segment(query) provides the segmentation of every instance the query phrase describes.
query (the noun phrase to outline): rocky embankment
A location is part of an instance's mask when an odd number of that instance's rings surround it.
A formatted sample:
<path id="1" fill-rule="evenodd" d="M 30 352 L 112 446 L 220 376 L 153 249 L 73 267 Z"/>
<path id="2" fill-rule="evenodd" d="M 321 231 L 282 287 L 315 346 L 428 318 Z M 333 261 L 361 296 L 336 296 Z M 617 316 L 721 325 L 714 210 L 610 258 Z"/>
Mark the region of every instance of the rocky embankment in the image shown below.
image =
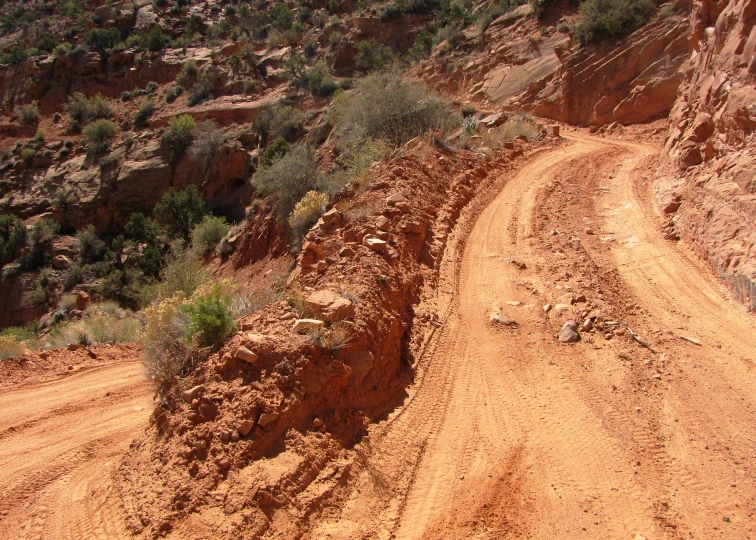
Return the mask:
<path id="1" fill-rule="evenodd" d="M 670 237 L 680 236 L 689 241 L 725 280 L 731 284 L 736 295 L 754 309 L 756 266 L 753 255 L 756 244 L 756 145 L 753 134 L 756 124 L 756 90 L 754 84 L 756 68 L 756 0 L 732 0 L 720 2 L 707 1 L 695 4 L 690 23 L 691 59 L 675 105 L 670 115 L 670 132 L 665 144 L 665 163 L 657 184 L 658 198 Z"/>
<path id="2" fill-rule="evenodd" d="M 118 473 L 132 531 L 159 534 L 195 523 L 212 523 L 212 531 L 228 524 L 229 535 L 243 527 L 248 534 L 261 534 L 278 523 L 275 514 L 288 515 L 287 526 L 307 527 L 308 519 L 348 477 L 354 455 L 344 451 L 364 437 L 368 425 L 398 403 L 413 378 L 413 355 L 437 324 L 433 316 L 414 314 L 412 308 L 421 298 L 432 296 L 447 238 L 465 204 L 502 170 L 512 167 L 522 149 L 509 150 L 493 160 L 465 151 L 450 152 L 416 139 L 402 149 L 399 156 L 374 168 L 367 190 L 339 202 L 309 231 L 289 283 L 288 296 L 241 321 L 239 332 L 179 386 L 175 386 L 152 416 L 155 427 L 134 442 Z"/>

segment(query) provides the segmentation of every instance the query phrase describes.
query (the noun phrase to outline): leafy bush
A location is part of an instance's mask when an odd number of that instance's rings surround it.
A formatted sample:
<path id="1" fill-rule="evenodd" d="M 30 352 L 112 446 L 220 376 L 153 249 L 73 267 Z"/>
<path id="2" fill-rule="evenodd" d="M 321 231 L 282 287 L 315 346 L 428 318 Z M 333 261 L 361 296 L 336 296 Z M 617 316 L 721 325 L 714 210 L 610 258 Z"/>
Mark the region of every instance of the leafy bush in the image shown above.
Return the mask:
<path id="1" fill-rule="evenodd" d="M 469 117 L 473 115 L 477 112 L 477 108 L 473 104 L 467 103 L 461 107 L 460 111 L 463 117 L 464 118 Z"/>
<path id="2" fill-rule="evenodd" d="M 337 85 L 331 76 L 329 67 L 325 62 L 320 61 L 307 71 L 307 77 L 310 91 L 314 95 L 324 97 L 332 95 L 338 87 Z"/>
<path id="3" fill-rule="evenodd" d="M 26 105 L 21 105 L 15 108 L 14 113 L 18 118 L 20 123 L 24 125 L 34 125 L 40 120 L 40 111 L 35 101 L 30 104 Z"/>
<path id="4" fill-rule="evenodd" d="M 184 93 L 184 87 L 180 85 L 175 86 L 171 87 L 166 91 L 165 99 L 167 103 L 171 103 L 175 101 L 178 97 Z"/>
<path id="5" fill-rule="evenodd" d="M 102 260 L 107 250 L 107 245 L 97 236 L 96 231 L 92 224 L 77 233 L 77 242 L 81 259 L 86 262 L 96 262 Z"/>
<path id="6" fill-rule="evenodd" d="M 355 46 L 356 50 L 355 59 L 355 67 L 360 71 L 366 73 L 382 69 L 390 65 L 394 60 L 393 52 L 389 47 L 379 44 L 376 40 L 359 41 Z"/>
<path id="7" fill-rule="evenodd" d="M 125 311 L 116 305 L 106 302 L 89 308 L 82 319 L 78 321 L 65 322 L 55 327 L 45 338 L 45 345 L 52 347 L 64 347 L 71 344 L 91 345 L 105 343 L 134 342 L 137 338 L 142 325 L 138 317 L 129 311 Z"/>
<path id="8" fill-rule="evenodd" d="M 648 22 L 655 11 L 655 3 L 651 0 L 587 0 L 582 2 L 579 9 L 583 17 L 576 27 L 575 37 L 583 45 L 600 42 L 607 39 L 625 37 Z"/>
<path id="9" fill-rule="evenodd" d="M 374 139 L 385 139 L 395 146 L 399 146 L 414 137 L 431 129 L 448 127 L 451 116 L 448 106 L 439 98 L 429 93 L 422 85 L 404 79 L 396 72 L 384 72 L 370 75 L 356 83 L 356 93 L 334 100 L 333 118 L 338 131 L 343 134 Z"/>
<path id="10" fill-rule="evenodd" d="M 301 128 L 304 117 L 301 112 L 289 105 L 277 104 L 275 107 L 269 108 L 260 112 L 253 122 L 252 126 L 252 130 L 259 136 L 262 143 L 265 145 L 270 138 L 274 140 L 280 137 L 290 141 L 294 140 Z"/>
<path id="11" fill-rule="evenodd" d="M 294 14 L 290 8 L 284 3 L 278 3 L 271 8 L 268 14 L 272 24 L 275 28 L 281 31 L 285 31 L 290 29 L 294 22 Z"/>
<path id="12" fill-rule="evenodd" d="M 163 136 L 163 141 L 171 149 L 171 163 L 175 165 L 182 157 L 193 140 L 192 132 L 197 125 L 193 117 L 189 115 L 183 115 L 169 121 L 168 130 Z"/>
<path id="13" fill-rule="evenodd" d="M 191 236 L 192 246 L 202 252 L 206 252 L 216 247 L 228 232 L 230 228 L 225 218 L 207 215 L 192 231 Z"/>
<path id="14" fill-rule="evenodd" d="M 99 287 L 99 291 L 103 298 L 117 302 L 119 305 L 127 307 L 131 309 L 137 309 L 141 307 L 142 289 L 144 285 L 143 278 L 143 272 L 139 269 L 133 268 L 123 269 L 111 268 L 110 273 L 105 276 Z"/>
<path id="15" fill-rule="evenodd" d="M 288 219 L 288 222 L 292 229 L 298 237 L 302 237 L 319 218 L 325 212 L 329 199 L 327 194 L 312 190 L 306 193 L 302 199 L 296 204 Z"/>
<path id="16" fill-rule="evenodd" d="M 21 158 L 27 165 L 27 166 L 31 164 L 37 152 L 32 148 L 23 148 L 20 154 Z"/>
<path id="17" fill-rule="evenodd" d="M 283 156 L 290 151 L 291 145 L 283 137 L 279 137 L 264 151 L 261 157 L 261 164 L 265 167 L 269 167 L 277 159 Z"/>
<path id="18" fill-rule="evenodd" d="M 146 87 L 146 91 L 149 93 L 153 93 L 157 90 L 159 86 L 157 82 L 155 81 L 149 81 Z"/>
<path id="19" fill-rule="evenodd" d="M 135 115 L 134 119 L 134 123 L 136 126 L 140 126 L 144 125 L 147 120 L 153 113 L 155 109 L 154 101 L 148 100 L 142 104 Z"/>
<path id="20" fill-rule="evenodd" d="M 416 61 L 430 56 L 433 48 L 433 37 L 428 30 L 423 29 L 417 36 L 414 43 L 409 52 L 410 57 Z"/>
<path id="21" fill-rule="evenodd" d="M 170 42 L 170 38 L 164 34 L 162 28 L 156 24 L 150 31 L 137 34 L 132 34 L 126 41 L 126 45 L 130 47 L 135 46 L 155 52 L 164 49 Z"/>
<path id="22" fill-rule="evenodd" d="M 36 222 L 27 236 L 27 244 L 30 248 L 25 257 L 22 265 L 27 269 L 33 269 L 39 267 L 46 263 L 48 252 L 47 248 L 54 237 L 58 234 L 60 227 L 58 223 L 47 217 L 43 217 Z"/>
<path id="23" fill-rule="evenodd" d="M 252 182 L 257 191 L 266 196 L 272 196 L 276 198 L 278 203 L 279 214 L 283 220 L 289 216 L 295 205 L 307 192 L 315 189 L 318 180 L 317 171 L 317 160 L 314 151 L 306 145 L 299 144 L 292 146 L 290 152 L 275 162 L 269 167 L 260 169 L 254 174 Z"/>
<path id="24" fill-rule="evenodd" d="M 129 237 L 138 242 L 151 242 L 160 234 L 160 226 L 142 213 L 138 212 L 133 214 L 132 214 L 125 227 L 125 232 Z"/>
<path id="25" fill-rule="evenodd" d="M 307 66 L 307 60 L 303 54 L 294 54 L 287 59 L 284 63 L 284 76 L 296 84 L 300 86 L 305 79 L 305 77 Z"/>
<path id="26" fill-rule="evenodd" d="M 236 327 L 230 308 L 231 299 L 222 289 L 219 285 L 215 285 L 212 290 L 202 295 L 195 297 L 191 303 L 182 307 L 182 311 L 188 316 L 189 322 L 186 328 L 186 335 L 189 340 L 194 341 L 201 347 L 218 347 L 223 341 Z"/>
<path id="27" fill-rule="evenodd" d="M 84 129 L 84 138 L 88 143 L 90 153 L 97 154 L 105 152 L 109 147 L 117 131 L 117 125 L 109 120 L 103 119 L 99 119 L 87 125 Z"/>
<path id="28" fill-rule="evenodd" d="M 205 199 L 195 185 L 191 185 L 181 191 L 177 191 L 171 188 L 154 207 L 154 214 L 158 222 L 162 224 L 172 238 L 181 238 L 188 241 L 192 229 L 201 221 L 205 204 Z"/>
<path id="29" fill-rule="evenodd" d="M 206 79 L 202 79 L 195 84 L 190 91 L 188 96 L 187 103 L 190 107 L 197 105 L 211 98 L 211 87 L 209 83 Z"/>
<path id="30" fill-rule="evenodd" d="M 106 119 L 112 117 L 113 112 L 106 98 L 99 94 L 90 99 L 80 93 L 76 93 L 69 98 L 64 108 L 69 115 L 71 122 L 70 128 L 77 132 L 81 127 L 92 121 L 99 119 Z"/>

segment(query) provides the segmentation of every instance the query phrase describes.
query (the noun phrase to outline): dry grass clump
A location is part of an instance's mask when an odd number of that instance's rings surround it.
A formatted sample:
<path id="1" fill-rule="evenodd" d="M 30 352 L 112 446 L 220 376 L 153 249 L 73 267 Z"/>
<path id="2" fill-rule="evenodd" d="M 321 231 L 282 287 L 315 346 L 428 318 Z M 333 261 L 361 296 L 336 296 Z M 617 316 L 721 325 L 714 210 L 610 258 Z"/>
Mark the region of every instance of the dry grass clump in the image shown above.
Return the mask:
<path id="1" fill-rule="evenodd" d="M 532 120 L 525 116 L 521 115 L 516 115 L 511 118 L 503 125 L 494 132 L 499 141 L 509 141 L 514 139 L 519 136 L 529 139 L 533 139 L 539 137 L 539 132 L 537 124 Z"/>
<path id="2" fill-rule="evenodd" d="M 18 357 L 23 353 L 25 349 L 24 344 L 18 341 L 13 336 L 0 336 L 0 360 L 3 360 Z"/>
<path id="3" fill-rule="evenodd" d="M 330 351 L 334 356 L 338 355 L 339 350 L 348 347 L 354 339 L 353 331 L 349 323 L 343 321 L 334 324 L 329 327 L 316 330 L 307 335 L 311 344 Z"/>
<path id="4" fill-rule="evenodd" d="M 114 303 L 107 302 L 89 308 L 80 320 L 69 321 L 59 324 L 42 340 L 45 346 L 51 348 L 60 348 L 72 344 L 91 345 L 105 343 L 135 342 L 143 323 L 136 314 L 121 308 Z"/>

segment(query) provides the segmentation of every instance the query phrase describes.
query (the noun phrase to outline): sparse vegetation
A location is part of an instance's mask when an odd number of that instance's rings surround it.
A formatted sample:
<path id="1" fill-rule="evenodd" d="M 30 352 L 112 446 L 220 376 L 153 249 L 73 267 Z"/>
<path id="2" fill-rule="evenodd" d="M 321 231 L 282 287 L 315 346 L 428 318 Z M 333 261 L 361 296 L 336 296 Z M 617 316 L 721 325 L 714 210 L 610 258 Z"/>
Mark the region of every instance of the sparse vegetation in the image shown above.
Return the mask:
<path id="1" fill-rule="evenodd" d="M 14 113 L 22 125 L 34 125 L 40 120 L 40 112 L 36 102 L 33 103 L 16 107 Z"/>
<path id="2" fill-rule="evenodd" d="M 134 124 L 137 126 L 143 126 L 146 122 L 149 117 L 154 113 L 155 107 L 153 100 L 148 100 L 142 104 L 138 110 L 134 118 Z"/>
<path id="3" fill-rule="evenodd" d="M 312 190 L 306 193 L 299 202 L 298 201 L 288 218 L 289 225 L 298 237 L 302 237 L 306 232 L 318 219 L 325 212 L 329 199 L 327 194 Z"/>
<path id="4" fill-rule="evenodd" d="M 394 60 L 393 52 L 389 47 L 379 44 L 376 40 L 359 41 L 355 46 L 356 50 L 355 59 L 354 59 L 357 70 L 366 73 L 382 69 L 390 65 Z"/>
<path id="5" fill-rule="evenodd" d="M 650 20 L 656 8 L 653 0 L 586 0 L 580 4 L 580 12 L 583 18 L 578 24 L 575 31 L 575 37 L 583 45 L 595 43 L 608 39 L 625 37 L 645 24 Z"/>
<path id="6" fill-rule="evenodd" d="M 87 125 L 84 129 L 84 137 L 88 144 L 90 152 L 94 154 L 101 154 L 108 150 L 117 130 L 116 124 L 109 120 L 103 119 L 99 119 Z"/>
<path id="7" fill-rule="evenodd" d="M 171 237 L 189 240 L 190 234 L 194 228 L 202 219 L 205 204 L 205 200 L 195 185 L 191 185 L 181 191 L 177 191 L 172 188 L 164 195 L 154 208 L 154 215 L 158 222 L 164 226 Z"/>
<path id="8" fill-rule="evenodd" d="M 230 309 L 231 297 L 224 291 L 220 285 L 214 285 L 210 291 L 195 296 L 192 302 L 182 306 L 182 310 L 188 317 L 188 323 L 185 330 L 186 338 L 191 342 L 195 342 L 201 347 L 218 347 L 236 326 Z"/>
<path id="9" fill-rule="evenodd" d="M 192 158 L 203 163 L 206 175 L 209 171 L 215 156 L 227 139 L 226 135 L 222 129 L 217 129 L 214 123 L 210 121 L 200 123 L 192 131 L 193 139 L 191 146 L 189 148 L 189 153 Z"/>

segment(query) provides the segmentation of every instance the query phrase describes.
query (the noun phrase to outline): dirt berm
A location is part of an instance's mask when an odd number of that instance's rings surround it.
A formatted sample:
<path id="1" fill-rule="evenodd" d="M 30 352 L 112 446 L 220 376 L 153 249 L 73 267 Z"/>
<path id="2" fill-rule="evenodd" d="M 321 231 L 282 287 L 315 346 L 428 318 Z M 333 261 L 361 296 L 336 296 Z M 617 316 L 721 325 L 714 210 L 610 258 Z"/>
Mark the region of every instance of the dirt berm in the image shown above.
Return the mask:
<path id="1" fill-rule="evenodd" d="M 349 478 L 354 453 L 344 452 L 364 437 L 367 426 L 400 404 L 413 380 L 413 357 L 440 323 L 434 313 L 412 313 L 412 306 L 436 295 L 437 266 L 462 207 L 513 168 L 524 153 L 520 145 L 491 158 L 464 150 L 451 153 L 426 140 L 416 139 L 401 149 L 396 157 L 372 169 L 366 191 L 339 202 L 307 235 L 284 298 L 242 321 L 238 332 L 180 385 L 176 385 L 152 416 L 150 428 L 132 444 L 116 476 L 131 532 L 154 536 L 183 531 L 229 538 L 252 537 L 277 531 L 297 537 L 328 496 Z M 531 143 L 533 148 L 549 143 Z"/>

